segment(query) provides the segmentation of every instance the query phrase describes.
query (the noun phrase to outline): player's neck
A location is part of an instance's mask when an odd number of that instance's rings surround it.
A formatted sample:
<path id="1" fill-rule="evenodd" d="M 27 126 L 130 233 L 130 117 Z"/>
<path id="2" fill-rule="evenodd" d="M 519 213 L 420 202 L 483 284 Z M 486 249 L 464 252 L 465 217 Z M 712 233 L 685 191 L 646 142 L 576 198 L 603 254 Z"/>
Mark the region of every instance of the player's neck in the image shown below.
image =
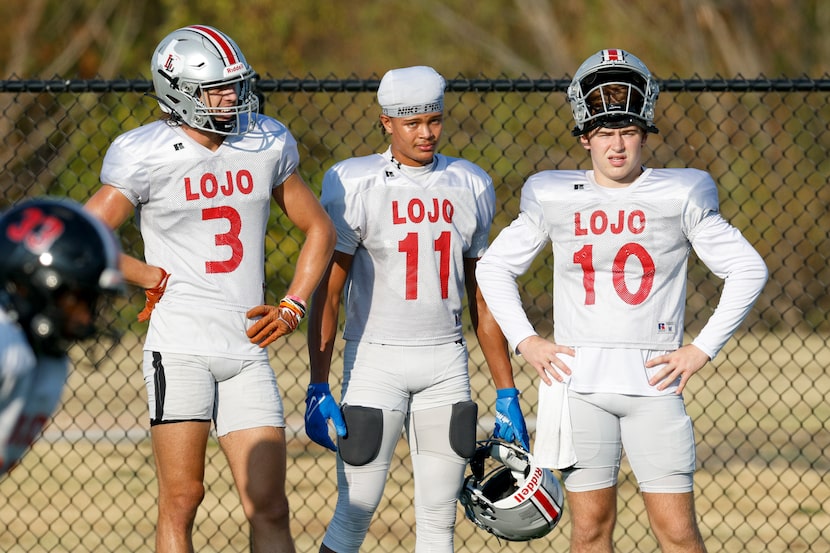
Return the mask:
<path id="1" fill-rule="evenodd" d="M 219 134 L 183 125 L 182 128 L 187 135 L 199 144 L 212 151 L 216 151 L 220 147 L 226 136 Z"/>

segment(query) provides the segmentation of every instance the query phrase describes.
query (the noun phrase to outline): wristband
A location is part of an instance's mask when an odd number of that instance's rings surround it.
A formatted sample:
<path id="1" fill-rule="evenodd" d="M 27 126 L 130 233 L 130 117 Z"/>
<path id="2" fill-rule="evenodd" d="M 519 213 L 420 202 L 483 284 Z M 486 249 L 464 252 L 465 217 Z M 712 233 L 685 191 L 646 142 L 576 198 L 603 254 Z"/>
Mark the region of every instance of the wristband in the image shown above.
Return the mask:
<path id="1" fill-rule="evenodd" d="M 289 307 L 293 311 L 298 314 L 300 318 L 304 317 L 306 315 L 307 309 L 305 302 L 300 298 L 296 296 L 285 296 L 280 302 L 279 307 Z"/>
<path id="2" fill-rule="evenodd" d="M 299 297 L 300 296 L 292 295 L 286 295 L 285 298 L 293 301 L 297 303 L 298 305 L 302 307 L 303 311 L 307 311 L 307 306 L 306 301 Z"/>
<path id="3" fill-rule="evenodd" d="M 299 302 L 289 297 L 284 297 L 280 302 L 278 308 L 278 320 L 284 323 L 288 327 L 289 332 L 293 332 L 299 325 L 306 313 L 306 308 L 301 299 Z"/>

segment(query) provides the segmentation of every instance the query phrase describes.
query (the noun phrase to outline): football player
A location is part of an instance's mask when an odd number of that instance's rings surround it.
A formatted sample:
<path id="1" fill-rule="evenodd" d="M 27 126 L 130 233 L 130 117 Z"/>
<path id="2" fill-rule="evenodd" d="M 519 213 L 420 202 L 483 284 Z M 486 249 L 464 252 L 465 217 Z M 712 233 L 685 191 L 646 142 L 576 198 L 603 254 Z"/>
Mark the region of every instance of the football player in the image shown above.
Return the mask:
<path id="1" fill-rule="evenodd" d="M 95 333 L 98 316 L 107 296 L 121 292 L 123 287 L 121 275 L 118 269 L 118 245 L 110 230 L 85 212 L 80 205 L 69 200 L 42 198 L 22 202 L 12 207 L 0 217 L 0 361 L 0 475 L 8 472 L 28 449 L 52 416 L 59 402 L 69 367 L 68 348 L 74 341 L 91 337 Z"/>
<path id="2" fill-rule="evenodd" d="M 471 398 L 467 348 L 462 329 L 463 296 L 466 292 L 473 325 L 499 393 L 497 436 L 527 444 L 527 432 L 519 405 L 505 339 L 484 305 L 475 282 L 475 265 L 487 244 L 496 201 L 492 180 L 481 168 L 467 161 L 438 154 L 443 125 L 445 79 L 431 67 L 417 66 L 387 71 L 379 85 L 380 122 L 391 143 L 384 152 L 345 160 L 334 165 L 324 176 L 321 201 L 337 226 L 337 248 L 324 280 L 314 294 L 309 331 L 311 382 L 307 395 L 306 432 L 316 442 L 337 451 L 338 502 L 320 551 L 358 552 L 383 493 L 391 458 L 406 426 L 415 481 L 416 552 L 452 552 L 458 498 L 467 462 L 475 450 L 477 407 Z M 345 353 L 341 413 L 329 390 L 328 380 L 341 298 L 345 289 Z M 328 435 L 327 420 L 332 418 L 339 436 L 337 447 Z"/>
<path id="3" fill-rule="evenodd" d="M 485 299 L 511 344 L 536 370 L 544 383 L 539 390 L 540 409 L 558 382 L 568 381 L 566 394 L 559 396 L 568 409 L 569 428 L 555 428 L 551 417 L 539 416 L 533 455 L 543 466 L 560 456 L 558 449 L 542 447 L 542 442 L 572 448 L 577 462 L 572 466 L 551 466 L 562 470 L 572 519 L 571 552 L 611 552 L 616 513 L 616 486 L 623 448 L 638 481 L 655 537 L 664 551 L 704 552 L 694 510 L 695 439 L 681 394 L 691 378 L 714 358 L 748 314 L 766 282 L 767 268 L 757 252 L 719 213 L 717 187 L 709 173 L 695 169 L 662 169 L 643 166 L 643 149 L 650 134 L 658 132 L 654 122 L 658 84 L 644 64 L 625 50 L 607 49 L 590 56 L 577 70 L 567 92 L 575 122 L 573 133 L 590 156 L 592 170 L 546 171 L 530 176 L 522 189 L 519 216 L 501 232 L 478 264 L 477 276 Z M 537 334 L 523 309 L 516 281 L 548 243 L 553 245 L 554 315 L 554 343 Z M 722 295 L 706 325 L 690 344 L 683 345 L 687 262 L 691 248 L 715 275 L 725 280 Z M 569 437 L 565 444 L 547 437 Z"/>
<path id="4" fill-rule="evenodd" d="M 285 486 L 286 454 L 284 410 L 266 346 L 295 330 L 305 314 L 306 302 L 326 269 L 336 237 L 332 223 L 298 172 L 299 156 L 295 139 L 282 123 L 258 113 L 259 101 L 253 89 L 254 72 L 236 43 L 224 33 L 210 26 L 192 25 L 169 33 L 153 52 L 150 68 L 162 119 L 123 133 L 108 148 L 101 171 L 102 186 L 85 206 L 112 228 L 120 227 L 135 211 L 144 245 L 144 261 L 125 256 L 122 266 L 126 281 L 145 287 L 147 300 L 139 320 L 149 320 L 143 366 L 159 492 L 156 543 L 158 553 L 192 551 L 192 526 L 203 495 L 206 445 L 213 422 L 251 529 L 252 551 L 293 551 Z M 299 253 L 294 277 L 278 306 L 263 305 L 265 237 L 273 200 L 305 238 Z"/>

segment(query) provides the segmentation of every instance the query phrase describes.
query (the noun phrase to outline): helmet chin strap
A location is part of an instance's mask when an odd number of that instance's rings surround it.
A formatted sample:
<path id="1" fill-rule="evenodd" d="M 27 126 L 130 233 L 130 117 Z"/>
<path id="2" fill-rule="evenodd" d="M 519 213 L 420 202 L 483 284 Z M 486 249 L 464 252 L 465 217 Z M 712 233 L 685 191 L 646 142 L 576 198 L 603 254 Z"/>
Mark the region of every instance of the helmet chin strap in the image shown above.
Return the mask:
<path id="1" fill-rule="evenodd" d="M 222 119 L 212 116 L 211 119 L 213 127 L 219 131 L 225 133 L 229 133 L 235 128 L 236 124 L 235 118 L 226 120 Z"/>
<path id="2" fill-rule="evenodd" d="M 511 470 L 525 474 L 530 464 L 525 455 L 520 455 L 516 449 L 507 445 L 498 444 L 491 447 L 491 456 L 495 459 L 501 462 Z"/>

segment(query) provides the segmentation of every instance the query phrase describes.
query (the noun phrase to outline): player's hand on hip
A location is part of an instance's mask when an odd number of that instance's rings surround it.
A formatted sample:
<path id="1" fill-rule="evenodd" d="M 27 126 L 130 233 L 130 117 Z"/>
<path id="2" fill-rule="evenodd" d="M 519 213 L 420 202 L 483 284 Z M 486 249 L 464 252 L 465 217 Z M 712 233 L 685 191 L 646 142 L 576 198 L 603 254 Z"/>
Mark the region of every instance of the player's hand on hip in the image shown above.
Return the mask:
<path id="1" fill-rule="evenodd" d="M 496 438 L 511 442 L 517 441 L 524 449 L 529 451 L 530 447 L 529 442 L 529 437 L 524 417 L 522 413 L 519 401 L 519 391 L 515 388 L 505 388 L 497 390 L 495 426 L 493 436 Z"/>
<path id="2" fill-rule="evenodd" d="M 144 309 L 139 313 L 137 319 L 141 322 L 145 322 L 149 320 L 153 310 L 164 294 L 170 275 L 164 269 L 160 268 L 162 274 L 161 278 L 156 286 L 145 289 L 146 300 Z"/>
<path id="3" fill-rule="evenodd" d="M 519 352 L 536 370 L 540 377 L 546 384 L 551 385 L 553 380 L 564 382 L 566 376 L 571 375 L 571 368 L 563 361 L 562 356 L 575 357 L 575 351 L 572 347 L 559 345 L 554 343 L 539 336 L 530 336 L 518 344 L 517 348 Z"/>
<path id="4" fill-rule="evenodd" d="M 306 313 L 306 305 L 302 299 L 291 296 L 287 296 L 280 301 L 279 306 L 263 305 L 257 306 L 249 310 L 245 315 L 250 319 L 258 319 L 247 331 L 247 335 L 252 343 L 258 344 L 262 348 L 266 347 L 279 338 L 296 330 Z"/>
<path id="5" fill-rule="evenodd" d="M 308 437 L 316 443 L 333 451 L 337 450 L 336 446 L 329 434 L 328 420 L 332 421 L 337 435 L 341 437 L 346 435 L 346 425 L 339 407 L 331 394 L 329 383 L 313 383 L 308 386 L 306 402 L 305 423 L 305 430 Z"/>
<path id="6" fill-rule="evenodd" d="M 649 380 L 649 385 L 654 386 L 659 390 L 663 390 L 680 378 L 676 394 L 681 394 L 690 378 L 694 374 L 710 361 L 708 354 L 692 344 L 688 344 L 676 350 L 667 354 L 656 357 L 646 362 L 645 367 L 652 368 L 663 365 Z"/>

